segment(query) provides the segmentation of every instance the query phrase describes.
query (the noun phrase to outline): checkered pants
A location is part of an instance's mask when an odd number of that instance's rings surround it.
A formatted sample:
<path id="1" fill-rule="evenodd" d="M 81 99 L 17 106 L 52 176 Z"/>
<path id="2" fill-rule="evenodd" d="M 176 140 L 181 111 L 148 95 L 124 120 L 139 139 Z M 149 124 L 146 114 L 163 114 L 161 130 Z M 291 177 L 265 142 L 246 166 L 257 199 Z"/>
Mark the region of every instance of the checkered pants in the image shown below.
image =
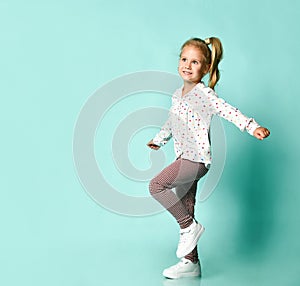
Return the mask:
<path id="1" fill-rule="evenodd" d="M 193 222 L 195 201 L 197 187 L 197 183 L 201 177 L 202 177 L 206 174 L 208 170 L 203 163 L 190 161 L 186 159 L 179 158 L 164 169 L 155 177 L 151 181 L 149 187 L 151 195 L 172 214 L 179 224 L 181 228 L 186 228 Z M 190 253 L 185 257 L 195 262 L 199 260 L 198 259 L 197 247 Z M 171 190 L 175 187 L 175 193 Z"/>

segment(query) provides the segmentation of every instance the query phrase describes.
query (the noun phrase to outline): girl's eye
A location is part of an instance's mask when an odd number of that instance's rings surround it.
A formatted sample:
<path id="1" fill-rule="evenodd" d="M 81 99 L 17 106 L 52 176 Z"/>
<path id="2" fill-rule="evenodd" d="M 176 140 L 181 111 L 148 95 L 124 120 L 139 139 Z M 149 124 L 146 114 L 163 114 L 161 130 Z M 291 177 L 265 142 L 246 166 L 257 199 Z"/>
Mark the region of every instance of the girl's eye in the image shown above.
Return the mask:
<path id="1" fill-rule="evenodd" d="M 186 62 L 186 58 L 182 58 L 182 61 L 185 62 Z"/>
<path id="2" fill-rule="evenodd" d="M 198 61 L 193 61 L 193 64 L 198 64 Z"/>

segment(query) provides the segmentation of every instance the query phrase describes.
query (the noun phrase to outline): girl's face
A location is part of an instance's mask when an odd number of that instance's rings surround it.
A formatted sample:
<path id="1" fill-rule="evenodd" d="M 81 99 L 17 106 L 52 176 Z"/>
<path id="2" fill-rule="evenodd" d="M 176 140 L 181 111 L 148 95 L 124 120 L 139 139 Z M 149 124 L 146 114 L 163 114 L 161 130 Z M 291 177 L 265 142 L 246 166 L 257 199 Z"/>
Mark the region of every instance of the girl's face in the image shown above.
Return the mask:
<path id="1" fill-rule="evenodd" d="M 188 83 L 192 83 L 196 84 L 200 82 L 204 75 L 208 72 L 209 68 L 209 65 L 207 64 L 202 52 L 200 49 L 192 45 L 188 45 L 183 48 L 179 62 L 178 70 L 180 75 L 184 81 Z"/>

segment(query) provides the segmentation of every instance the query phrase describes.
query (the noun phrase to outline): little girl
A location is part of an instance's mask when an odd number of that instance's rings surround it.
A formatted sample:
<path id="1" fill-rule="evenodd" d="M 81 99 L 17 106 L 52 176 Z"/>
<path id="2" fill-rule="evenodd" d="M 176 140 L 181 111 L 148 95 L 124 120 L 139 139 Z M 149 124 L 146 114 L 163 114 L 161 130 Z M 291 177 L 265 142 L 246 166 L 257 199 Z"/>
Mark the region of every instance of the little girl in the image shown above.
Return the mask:
<path id="1" fill-rule="evenodd" d="M 201 276 L 201 268 L 197 251 L 197 243 L 204 230 L 203 226 L 194 219 L 194 211 L 197 183 L 208 171 L 211 161 L 210 139 L 209 134 L 211 120 L 213 115 L 218 115 L 235 124 L 241 131 L 245 130 L 251 135 L 262 140 L 270 135 L 268 128 L 260 127 L 253 118 L 248 118 L 235 108 L 217 96 L 214 90 L 216 84 L 220 77 L 218 65 L 222 58 L 222 45 L 218 38 L 212 37 L 204 40 L 194 37 L 183 44 L 181 50 L 178 71 L 183 80 L 183 86 L 176 90 L 172 98 L 172 104 L 168 119 L 159 132 L 147 145 L 152 149 L 157 150 L 173 136 L 174 142 L 174 147 L 177 159 L 151 180 L 149 187 L 151 195 L 173 215 L 180 227 L 180 237 L 176 254 L 181 260 L 176 264 L 162 271 L 165 277 L 174 279 L 182 277 Z M 209 72 L 209 79 L 208 88 L 202 81 L 203 77 Z M 174 187 L 176 194 L 172 191 Z"/>

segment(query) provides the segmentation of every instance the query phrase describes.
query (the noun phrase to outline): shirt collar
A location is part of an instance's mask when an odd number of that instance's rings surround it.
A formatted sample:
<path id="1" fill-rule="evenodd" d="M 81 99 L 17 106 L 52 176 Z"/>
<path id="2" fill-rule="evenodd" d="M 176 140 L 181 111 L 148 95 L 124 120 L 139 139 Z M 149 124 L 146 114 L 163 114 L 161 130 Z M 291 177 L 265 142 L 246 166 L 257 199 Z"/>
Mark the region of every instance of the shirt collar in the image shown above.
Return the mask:
<path id="1" fill-rule="evenodd" d="M 188 96 L 189 95 L 193 92 L 198 89 L 202 89 L 202 88 L 206 87 L 204 83 L 202 81 L 200 82 L 194 86 L 192 90 L 191 90 L 183 96 L 184 97 Z M 183 86 L 183 85 L 178 89 L 176 91 L 176 96 L 181 97 L 182 97 L 182 92 Z"/>

